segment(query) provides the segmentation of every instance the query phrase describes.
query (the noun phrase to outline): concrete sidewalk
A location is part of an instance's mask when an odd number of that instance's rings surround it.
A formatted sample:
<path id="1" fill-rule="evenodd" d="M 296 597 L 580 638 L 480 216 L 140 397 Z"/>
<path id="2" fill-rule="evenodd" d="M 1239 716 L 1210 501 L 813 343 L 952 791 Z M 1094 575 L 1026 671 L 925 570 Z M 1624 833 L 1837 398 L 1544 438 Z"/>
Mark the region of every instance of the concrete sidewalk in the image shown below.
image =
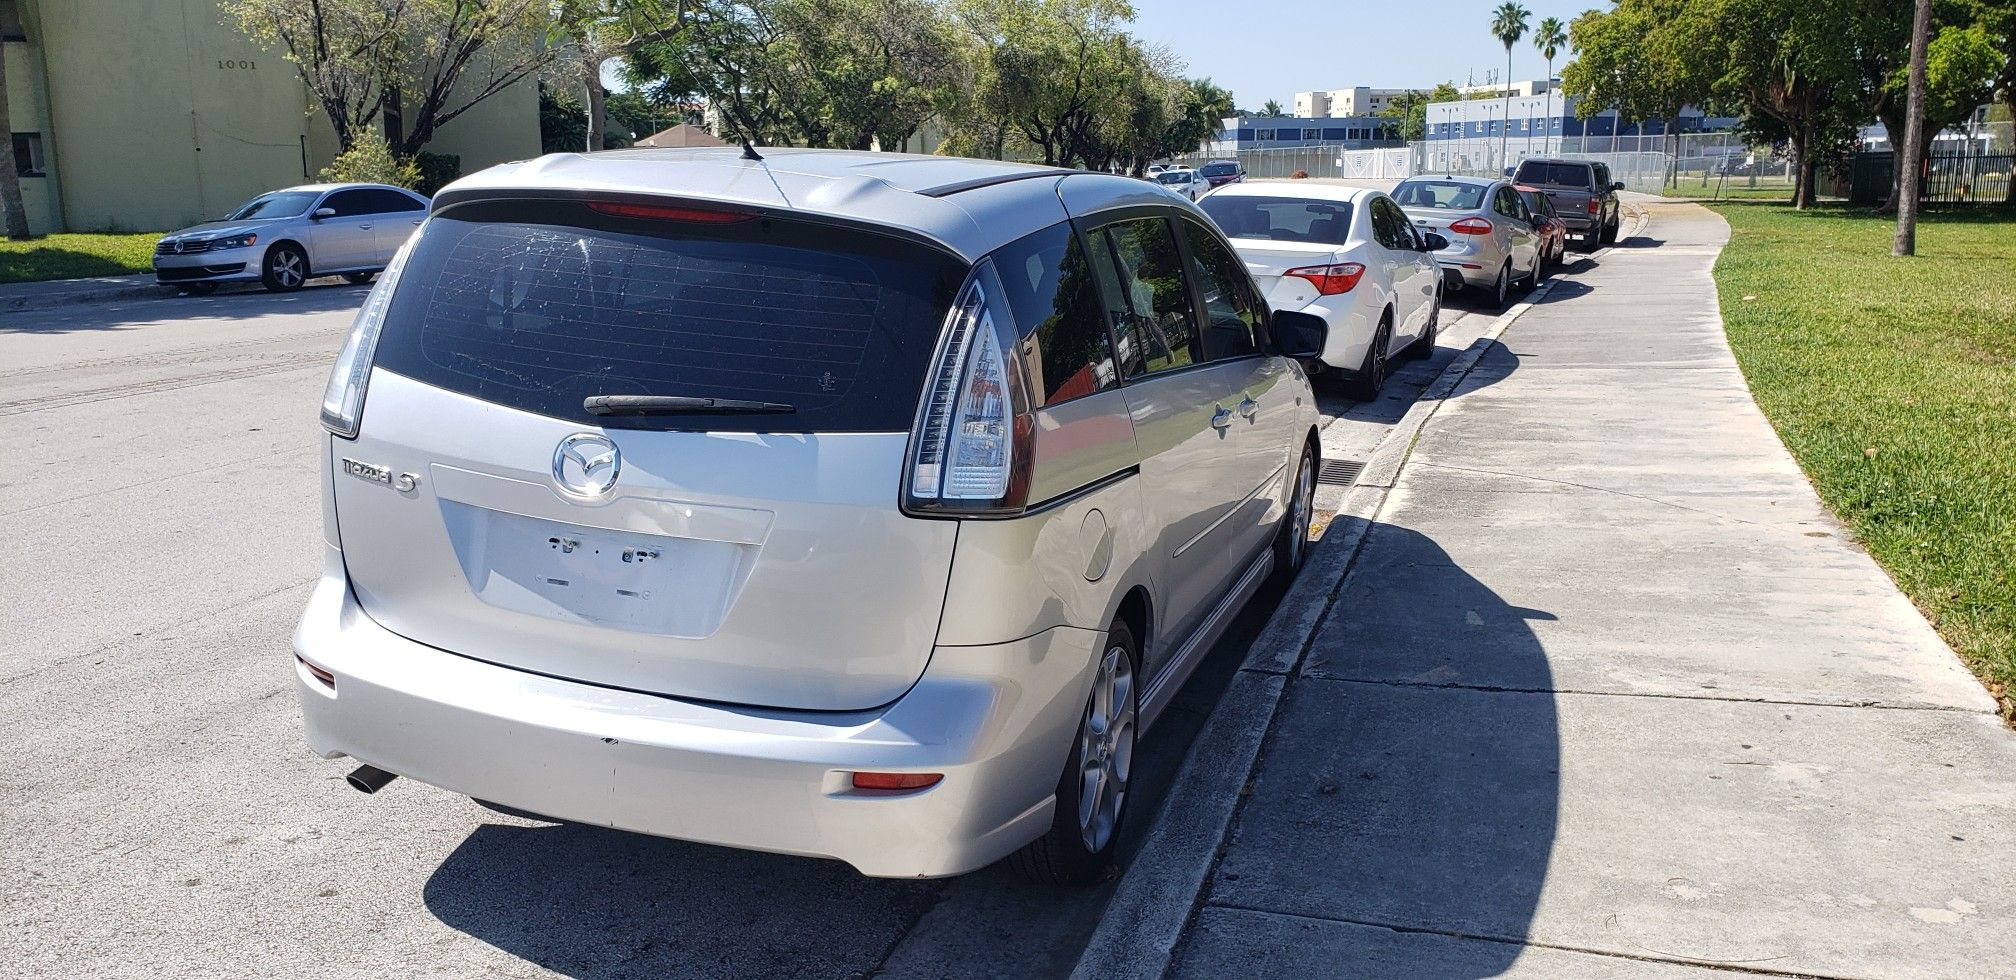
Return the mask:
<path id="1" fill-rule="evenodd" d="M 1749 974 L 1840 977 L 2008 977 L 2016 928 L 2016 743 L 1976 681 L 1822 506 L 1752 400 L 1723 337 L 1710 268 L 1729 231 L 1720 218 L 1693 204 L 1647 203 L 1651 222 L 1622 246 L 1605 251 L 1518 320 L 1428 421 L 1293 674 L 1249 785 L 1167 973 L 1174 976 L 1654 977 Z"/>
<path id="2" fill-rule="evenodd" d="M 159 285 L 152 274 L 0 284 L 0 312 L 38 309 L 75 304 L 147 298 L 160 298 L 176 295 L 173 288 Z"/>

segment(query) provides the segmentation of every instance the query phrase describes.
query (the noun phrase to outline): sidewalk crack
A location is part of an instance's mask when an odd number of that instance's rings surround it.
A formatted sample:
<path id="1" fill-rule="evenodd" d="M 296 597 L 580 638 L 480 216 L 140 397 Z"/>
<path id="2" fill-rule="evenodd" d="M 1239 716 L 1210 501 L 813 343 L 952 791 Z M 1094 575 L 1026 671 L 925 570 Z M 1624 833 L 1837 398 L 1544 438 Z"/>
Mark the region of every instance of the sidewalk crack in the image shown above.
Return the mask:
<path id="1" fill-rule="evenodd" d="M 1747 525 L 1756 525 L 1756 522 L 1721 514 L 1650 496 L 1605 487 L 1562 480 L 1558 480 L 1524 474 L 1417 460 L 1411 460 L 1413 465 L 1461 472 L 1508 477 L 1617 495 L 1662 505 L 1726 521 Z"/>
<path id="2" fill-rule="evenodd" d="M 1878 700 L 1850 700 L 1828 701 L 1661 692 L 1638 692 L 1561 688 L 1547 688 L 1344 677 L 1304 672 L 1298 676 L 1311 680 L 1353 684 L 1432 690 L 1439 689 L 1494 693 L 1686 700 L 1750 704 L 1909 711 L 1934 711 L 1970 714 L 1993 714 L 1989 710 L 1956 705 L 1886 703 Z"/>

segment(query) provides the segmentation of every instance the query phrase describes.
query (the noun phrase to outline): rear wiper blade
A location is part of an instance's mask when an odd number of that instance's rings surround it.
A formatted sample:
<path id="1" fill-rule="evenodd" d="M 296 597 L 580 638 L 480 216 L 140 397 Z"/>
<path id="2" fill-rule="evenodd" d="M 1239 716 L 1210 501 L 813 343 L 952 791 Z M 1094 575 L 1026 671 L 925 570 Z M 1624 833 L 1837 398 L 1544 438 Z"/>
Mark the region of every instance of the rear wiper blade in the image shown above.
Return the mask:
<path id="1" fill-rule="evenodd" d="M 792 404 L 740 399 L 659 395 L 596 395 L 585 398 L 582 404 L 585 411 L 595 415 L 740 414 L 783 414 L 796 412 Z"/>

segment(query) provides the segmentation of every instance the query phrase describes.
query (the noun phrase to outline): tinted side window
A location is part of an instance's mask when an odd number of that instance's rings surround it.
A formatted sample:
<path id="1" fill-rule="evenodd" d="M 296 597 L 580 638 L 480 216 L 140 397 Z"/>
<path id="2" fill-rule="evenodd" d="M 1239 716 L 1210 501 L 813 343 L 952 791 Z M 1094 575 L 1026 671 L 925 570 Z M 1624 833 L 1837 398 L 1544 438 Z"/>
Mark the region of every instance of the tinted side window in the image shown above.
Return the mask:
<path id="1" fill-rule="evenodd" d="M 1389 212 L 1380 206 L 1384 201 L 1375 198 L 1371 205 L 1369 217 L 1375 239 L 1381 246 L 1391 249 L 1400 247 L 1400 232 Z"/>
<path id="2" fill-rule="evenodd" d="M 1396 247 L 1403 250 L 1421 250 L 1421 243 L 1416 231 L 1403 211 L 1389 198 L 1379 198 L 1376 205 L 1384 210 L 1390 217 L 1399 233 Z"/>
<path id="3" fill-rule="evenodd" d="M 1102 241 L 1109 250 L 1116 293 L 1105 298 L 1113 313 L 1123 367 L 1128 377 L 1173 369 L 1204 361 L 1182 261 L 1167 219 L 1154 218 L 1119 222 L 1102 229 L 1095 237 L 1094 248 Z"/>
<path id="4" fill-rule="evenodd" d="M 1057 403 L 1113 387 L 1118 382 L 1109 337 L 1085 252 L 1069 224 L 1059 224 L 1035 233 L 995 251 L 993 259 L 1022 340 L 1021 351 L 1039 406 Z"/>
<path id="5" fill-rule="evenodd" d="M 424 206 L 417 200 L 403 193 L 386 189 L 373 189 L 363 192 L 369 196 L 369 210 L 373 213 L 397 213 L 423 210 Z"/>
<path id="6" fill-rule="evenodd" d="M 1203 353 L 1206 360 L 1222 360 L 1259 354 L 1261 347 L 1261 310 L 1248 289 L 1250 283 L 1242 263 L 1209 232 L 1192 221 L 1180 221 L 1191 260 L 1190 271 L 1203 297 L 1204 328 L 1202 338 Z"/>
<path id="7" fill-rule="evenodd" d="M 334 209 L 337 217 L 347 217 L 371 213 L 370 191 L 354 189 L 337 192 L 324 199 L 320 207 Z"/>

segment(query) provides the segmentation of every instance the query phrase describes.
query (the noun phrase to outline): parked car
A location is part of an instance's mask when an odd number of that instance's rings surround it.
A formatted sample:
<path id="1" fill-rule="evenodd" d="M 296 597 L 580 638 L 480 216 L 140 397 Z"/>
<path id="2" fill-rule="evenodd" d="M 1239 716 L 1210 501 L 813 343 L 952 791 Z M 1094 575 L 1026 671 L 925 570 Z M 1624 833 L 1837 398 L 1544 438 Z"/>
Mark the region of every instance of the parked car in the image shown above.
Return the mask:
<path id="1" fill-rule="evenodd" d="M 1317 372 L 1336 371 L 1348 378 L 1354 398 L 1377 398 L 1393 354 L 1431 355 L 1439 325 L 1442 279 L 1432 252 L 1449 243 L 1439 233 L 1416 230 L 1393 199 L 1379 191 L 1331 184 L 1262 182 L 1219 189 L 1199 203 L 1227 235 L 1274 310 L 1296 310 L 1322 318 L 1328 326 L 1326 345 L 1310 366 Z"/>
<path id="2" fill-rule="evenodd" d="M 158 242 L 153 261 L 157 281 L 186 293 L 206 294 L 224 282 L 257 281 L 274 292 L 298 290 L 310 278 L 339 274 L 355 284 L 371 281 L 425 217 L 428 199 L 405 189 L 389 185 L 346 183 L 306 185 L 261 194 L 220 219 L 172 232 Z"/>
<path id="3" fill-rule="evenodd" d="M 1243 182 L 1247 174 L 1236 161 L 1219 160 L 1207 162 L 1196 170 L 1215 188 L 1228 184 Z"/>
<path id="4" fill-rule="evenodd" d="M 1418 230 L 1444 235 L 1450 244 L 1434 252 L 1449 288 L 1480 288 L 1486 291 L 1486 302 L 1496 309 L 1504 309 L 1513 286 L 1528 290 L 1537 284 L 1540 258 L 1539 239 L 1530 214 L 1513 185 L 1503 180 L 1457 176 L 1407 178 L 1395 187 L 1393 195 Z"/>
<path id="5" fill-rule="evenodd" d="M 1514 185 L 1532 217 L 1534 226 L 1540 237 L 1540 267 L 1536 279 L 1546 279 L 1550 269 L 1564 261 L 1567 241 L 1566 225 L 1555 210 L 1550 198 L 1540 189 L 1524 185 Z"/>
<path id="6" fill-rule="evenodd" d="M 333 371 L 322 409 L 325 567 L 293 638 L 306 738 L 319 754 L 362 761 L 351 781 L 370 792 L 400 774 L 519 813 L 737 847 L 840 859 L 873 877 L 958 875 L 1010 855 L 1039 879 L 1088 883 L 1107 870 L 1132 800 L 1134 747 L 1263 578 L 1292 576 L 1304 559 L 1318 455 L 1316 404 L 1298 360 L 1323 350 L 1325 322 L 1297 311 L 1271 314 L 1231 246 L 1197 207 L 1132 179 L 989 161 L 816 150 L 689 148 L 560 155 L 494 167 L 450 185 L 363 305 Z"/>
<path id="7" fill-rule="evenodd" d="M 1173 192 L 1181 195 L 1194 202 L 1212 189 L 1210 182 L 1196 171 L 1188 169 L 1168 169 L 1150 175 L 1150 179 Z"/>
<path id="8" fill-rule="evenodd" d="M 1620 210 L 1616 192 L 1623 189 L 1623 182 L 1613 182 L 1608 165 L 1597 162 L 1550 159 L 1528 159 L 1520 163 L 1513 179 L 1520 184 L 1539 188 L 1547 194 L 1570 233 L 1577 236 L 1583 251 L 1594 251 L 1598 244 L 1615 243 L 1620 224 Z"/>

